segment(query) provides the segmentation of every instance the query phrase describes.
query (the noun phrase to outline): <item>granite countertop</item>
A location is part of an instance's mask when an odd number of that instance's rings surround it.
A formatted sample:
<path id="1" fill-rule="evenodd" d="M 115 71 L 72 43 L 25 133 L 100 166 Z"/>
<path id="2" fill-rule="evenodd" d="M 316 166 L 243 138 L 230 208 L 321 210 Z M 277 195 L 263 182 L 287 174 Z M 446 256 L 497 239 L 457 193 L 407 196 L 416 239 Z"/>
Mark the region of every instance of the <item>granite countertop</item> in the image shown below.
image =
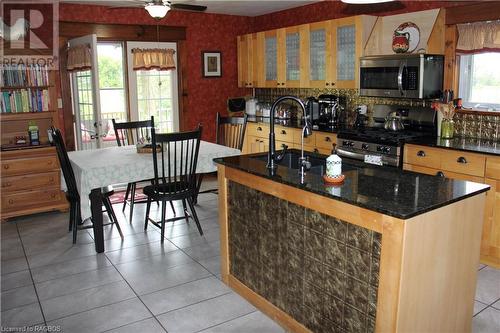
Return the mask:
<path id="1" fill-rule="evenodd" d="M 491 141 L 482 139 L 472 138 L 463 138 L 443 139 L 439 138 L 418 138 L 406 143 L 432 147 L 449 149 L 465 151 L 469 152 L 487 154 L 500 156 L 500 142 Z"/>
<path id="2" fill-rule="evenodd" d="M 275 119 L 274 124 L 279 125 L 284 127 L 297 128 L 301 129 L 304 126 L 300 119 Z M 248 116 L 247 121 L 254 123 L 265 123 L 270 124 L 270 117 L 254 116 Z M 331 133 L 337 133 L 340 129 L 335 128 L 335 129 L 327 127 L 318 127 L 314 126 L 312 130 L 317 131 Z"/>
<path id="3" fill-rule="evenodd" d="M 322 177 L 326 165 L 315 166 L 306 176 L 306 183 L 301 185 L 298 169 L 292 169 L 282 165 L 279 166 L 275 175 L 271 175 L 266 167 L 265 154 L 253 154 L 214 159 L 216 163 L 243 171 L 281 183 L 299 188 L 303 190 L 328 197 L 394 217 L 402 219 L 407 219 L 478 194 L 488 190 L 489 186 L 482 184 L 427 175 L 406 171 L 391 167 L 368 166 L 361 162 L 343 158 L 342 171 L 346 178 L 343 184 L 339 186 L 329 186 L 325 184 Z M 316 157 L 316 164 L 325 162 L 318 159 L 318 155 L 310 155 L 312 160 Z M 296 154 L 300 154 L 300 150 L 289 150 Z"/>

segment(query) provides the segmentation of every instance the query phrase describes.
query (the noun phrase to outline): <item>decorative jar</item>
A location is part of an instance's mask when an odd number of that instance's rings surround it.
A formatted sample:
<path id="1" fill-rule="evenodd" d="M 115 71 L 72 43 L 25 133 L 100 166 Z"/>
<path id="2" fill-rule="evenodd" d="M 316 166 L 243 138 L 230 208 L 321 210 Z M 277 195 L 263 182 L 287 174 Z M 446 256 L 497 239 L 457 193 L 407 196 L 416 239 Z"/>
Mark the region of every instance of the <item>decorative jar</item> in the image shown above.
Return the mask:
<path id="1" fill-rule="evenodd" d="M 451 119 L 443 118 L 441 122 L 441 138 L 445 139 L 449 139 L 453 138 L 454 134 L 454 121 Z"/>

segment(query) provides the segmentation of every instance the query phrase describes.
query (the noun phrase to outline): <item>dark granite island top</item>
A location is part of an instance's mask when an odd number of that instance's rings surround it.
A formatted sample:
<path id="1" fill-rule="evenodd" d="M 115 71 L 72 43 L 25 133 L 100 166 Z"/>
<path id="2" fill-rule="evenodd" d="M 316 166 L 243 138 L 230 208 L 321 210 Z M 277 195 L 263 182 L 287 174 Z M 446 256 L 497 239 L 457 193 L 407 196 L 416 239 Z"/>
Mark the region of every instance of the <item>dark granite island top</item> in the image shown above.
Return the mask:
<path id="1" fill-rule="evenodd" d="M 485 197 L 488 186 L 469 182 L 449 180 L 390 168 L 368 167 L 357 162 L 344 160 L 343 169 L 346 179 L 342 186 L 325 186 L 322 179 L 324 171 L 323 160 L 311 154 L 312 167 L 302 186 L 297 169 L 297 151 L 292 151 L 280 164 L 275 175 L 270 175 L 266 167 L 266 154 L 231 157 L 215 160 L 218 164 L 221 277 L 225 283 L 289 331 L 294 332 L 456 332 L 471 331 L 477 270 L 479 257 Z"/>
<path id="2" fill-rule="evenodd" d="M 436 138 L 419 138 L 413 141 L 407 143 L 418 145 L 440 148 L 450 149 L 491 155 L 500 156 L 500 142 L 493 141 L 474 138 L 464 138 L 442 139 L 440 137 Z"/>
<path id="3" fill-rule="evenodd" d="M 346 177 L 343 185 L 333 186 L 324 183 L 322 176 L 325 172 L 325 162 L 318 159 L 317 155 L 310 157 L 313 162 L 312 170 L 306 174 L 305 184 L 301 184 L 298 170 L 284 166 L 278 166 L 276 175 L 270 175 L 266 165 L 267 154 L 258 154 L 256 155 L 243 155 L 224 158 L 215 160 L 217 163 L 307 191 L 338 200 L 397 218 L 407 219 L 480 193 L 487 191 L 490 186 L 482 184 L 427 175 L 401 170 L 396 168 L 369 166 L 354 160 L 343 159 L 342 170 Z M 290 150 L 295 154 L 300 154 L 299 150 Z"/>

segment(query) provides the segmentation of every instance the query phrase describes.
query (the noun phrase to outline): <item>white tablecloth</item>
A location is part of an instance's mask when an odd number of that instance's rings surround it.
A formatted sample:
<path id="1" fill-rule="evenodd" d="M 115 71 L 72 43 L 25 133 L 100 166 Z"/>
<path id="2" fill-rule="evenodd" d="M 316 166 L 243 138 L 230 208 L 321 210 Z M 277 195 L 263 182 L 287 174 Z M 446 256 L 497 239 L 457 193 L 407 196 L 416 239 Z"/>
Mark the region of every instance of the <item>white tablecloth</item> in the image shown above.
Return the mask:
<path id="1" fill-rule="evenodd" d="M 127 146 L 123 147 L 112 147 L 93 150 L 79 151 L 68 152 L 71 161 L 81 199 L 81 211 L 83 219 L 90 217 L 91 213 L 89 199 L 89 195 L 92 189 L 98 188 L 109 185 L 126 183 L 153 178 L 154 176 L 152 154 L 138 154 L 135 146 Z M 242 154 L 239 150 L 203 141 L 201 141 L 197 166 L 197 173 L 208 173 L 216 171 L 216 165 L 213 161 L 214 158 L 232 156 Z M 63 191 L 66 183 L 62 182 Z"/>

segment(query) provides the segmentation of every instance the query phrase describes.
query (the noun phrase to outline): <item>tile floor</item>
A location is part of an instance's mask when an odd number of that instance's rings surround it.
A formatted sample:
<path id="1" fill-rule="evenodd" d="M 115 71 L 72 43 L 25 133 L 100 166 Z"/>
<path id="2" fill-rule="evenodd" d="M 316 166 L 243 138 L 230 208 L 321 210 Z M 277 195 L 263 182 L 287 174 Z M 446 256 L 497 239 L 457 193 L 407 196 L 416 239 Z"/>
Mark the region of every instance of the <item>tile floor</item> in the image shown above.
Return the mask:
<path id="1" fill-rule="evenodd" d="M 144 205 L 138 205 L 135 210 L 134 223 L 130 224 L 126 214 L 122 214 L 119 206 L 115 206 L 125 235 L 123 241 L 114 228 L 105 227 L 105 254 L 94 253 L 93 235 L 91 230 L 79 232 L 77 244 L 73 246 L 67 228 L 68 215 L 61 213 L 40 214 L 17 219 L 1 225 L 1 327 L 60 326 L 62 332 L 220 332 L 284 332 L 280 327 L 227 287 L 220 281 L 219 230 L 217 219 L 217 196 L 213 194 L 201 195 L 198 211 L 205 233 L 204 237 L 200 237 L 193 222 L 188 224 L 183 220 L 168 225 L 164 245 L 160 244 L 160 231 L 152 226 L 143 232 Z M 500 332 L 500 271 L 481 265 L 479 272 L 473 323 L 473 332 Z"/>

